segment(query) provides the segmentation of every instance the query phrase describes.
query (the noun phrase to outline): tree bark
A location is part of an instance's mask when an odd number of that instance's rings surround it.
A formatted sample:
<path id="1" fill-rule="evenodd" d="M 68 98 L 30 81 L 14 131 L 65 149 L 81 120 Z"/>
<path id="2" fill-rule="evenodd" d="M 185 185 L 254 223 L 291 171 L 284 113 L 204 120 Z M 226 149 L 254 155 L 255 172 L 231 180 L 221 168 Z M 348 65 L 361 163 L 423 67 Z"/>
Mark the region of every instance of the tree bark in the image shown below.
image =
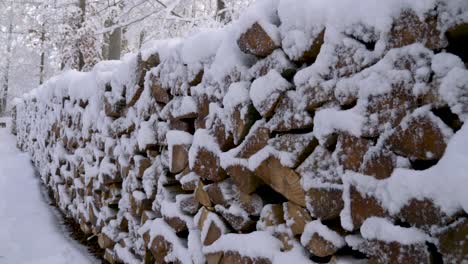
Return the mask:
<path id="1" fill-rule="evenodd" d="M 106 34 L 104 43 L 103 44 L 103 50 L 105 50 L 105 59 L 110 60 L 120 60 L 122 49 L 123 51 L 123 41 L 122 36 L 124 32 L 123 31 L 122 27 L 117 27 L 111 33 Z M 115 25 L 119 21 L 116 21 L 116 14 L 112 14 L 105 22 L 105 27 L 111 27 Z M 124 7 L 124 3 L 123 2 L 119 3 L 116 3 L 117 6 L 121 11 Z"/>
<path id="2" fill-rule="evenodd" d="M 81 19 L 79 24 L 79 28 L 83 27 L 84 21 L 85 21 L 86 7 L 86 0 L 79 0 L 79 7 L 81 11 Z M 84 57 L 83 53 L 79 47 L 79 45 L 77 42 L 78 54 L 78 60 L 79 58 L 78 66 L 78 70 L 82 70 L 85 64 Z"/>
<path id="3" fill-rule="evenodd" d="M 145 37 L 145 35 L 146 35 L 144 30 L 142 30 L 139 35 L 139 39 L 138 48 L 139 51 L 142 47 Z"/>
<path id="4" fill-rule="evenodd" d="M 11 63 L 12 42 L 13 26 L 12 15 L 10 15 L 7 43 L 5 69 L 3 75 L 3 83 L 2 88 L 0 91 L 0 116 L 1 116 L 6 112 L 7 106 L 7 101 L 9 86 L 9 74 Z"/>
<path id="5" fill-rule="evenodd" d="M 43 23 L 42 26 L 41 37 L 40 39 L 41 43 L 40 48 L 41 46 L 40 62 L 39 69 L 40 67 L 39 80 L 39 85 L 43 84 L 44 80 L 45 68 L 45 52 L 44 48 L 45 40 L 45 28 Z"/>
<path id="6" fill-rule="evenodd" d="M 109 48 L 108 59 L 111 60 L 119 60 L 121 55 L 122 37 L 122 30 L 120 27 L 115 29 L 114 30 L 110 35 L 109 38 Z"/>
<path id="7" fill-rule="evenodd" d="M 227 13 L 226 6 L 224 0 L 217 0 L 217 5 L 216 18 L 223 23 L 228 23 L 230 19 L 230 18 Z"/>

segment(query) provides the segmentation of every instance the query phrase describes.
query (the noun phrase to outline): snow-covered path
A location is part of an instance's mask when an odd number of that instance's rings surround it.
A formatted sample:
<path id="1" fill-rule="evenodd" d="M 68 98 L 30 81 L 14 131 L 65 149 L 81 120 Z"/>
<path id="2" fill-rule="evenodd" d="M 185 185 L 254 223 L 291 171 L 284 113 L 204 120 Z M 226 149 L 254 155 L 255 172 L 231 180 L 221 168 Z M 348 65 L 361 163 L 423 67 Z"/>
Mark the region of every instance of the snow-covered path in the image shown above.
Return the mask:
<path id="1" fill-rule="evenodd" d="M 97 262 L 86 253 L 84 248 L 68 237 L 58 222 L 58 218 L 53 214 L 53 210 L 45 201 L 40 189 L 39 178 L 35 176 L 33 169 L 27 154 L 22 153 L 16 148 L 15 137 L 4 128 L 0 128 L 0 264 L 21 264 L 26 263 L 43 264 L 62 264 L 75 263 L 83 264 Z"/>

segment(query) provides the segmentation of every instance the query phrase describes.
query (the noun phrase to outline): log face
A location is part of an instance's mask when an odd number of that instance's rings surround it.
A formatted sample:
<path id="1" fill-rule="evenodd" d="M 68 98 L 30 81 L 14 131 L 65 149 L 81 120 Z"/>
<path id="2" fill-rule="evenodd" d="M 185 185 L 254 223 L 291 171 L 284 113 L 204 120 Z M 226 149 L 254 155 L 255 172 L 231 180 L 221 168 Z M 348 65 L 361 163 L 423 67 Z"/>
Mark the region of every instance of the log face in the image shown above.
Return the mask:
<path id="1" fill-rule="evenodd" d="M 231 116 L 231 123 L 233 127 L 233 138 L 234 144 L 238 145 L 238 144 L 242 142 L 249 131 L 251 127 L 254 123 L 256 119 L 256 115 L 254 107 L 251 104 L 247 106 L 238 105 L 240 106 L 235 107 L 234 111 Z M 243 112 L 248 112 L 244 114 Z"/>
<path id="2" fill-rule="evenodd" d="M 249 194 L 255 191 L 262 183 L 261 181 L 254 173 L 244 166 L 239 164 L 234 165 L 230 166 L 226 169 L 227 174 L 232 178 L 234 182 L 241 191 L 247 194 Z"/>
<path id="3" fill-rule="evenodd" d="M 144 87 L 137 85 L 136 85 L 131 94 L 127 99 L 127 106 L 130 107 L 134 106 L 139 99 L 142 93 L 143 93 Z"/>
<path id="4" fill-rule="evenodd" d="M 275 111 L 275 110 L 278 105 L 282 100 L 284 93 L 278 92 L 273 92 L 269 97 L 262 101 L 257 105 L 256 106 L 257 111 L 261 114 L 262 117 L 267 119 L 272 117 L 274 115 Z"/>
<path id="5" fill-rule="evenodd" d="M 313 111 L 325 104 L 334 100 L 336 98 L 335 97 L 331 90 L 324 89 L 324 88 L 318 85 L 317 86 L 309 87 L 311 86 L 306 86 L 298 88 L 298 90 L 305 99 L 306 97 L 306 109 L 309 111 Z"/>
<path id="6" fill-rule="evenodd" d="M 338 249 L 334 244 L 329 241 L 328 241 L 316 233 L 314 233 L 311 238 L 311 239 L 307 245 L 307 249 L 313 254 L 319 257 L 325 257 L 335 254 Z"/>
<path id="7" fill-rule="evenodd" d="M 150 247 L 150 251 L 151 251 L 156 262 L 157 263 L 165 263 L 165 257 L 171 252 L 173 247 L 172 244 L 167 241 L 163 236 L 159 235 L 152 240 Z"/>
<path id="8" fill-rule="evenodd" d="M 285 207 L 284 212 L 285 210 L 285 216 L 286 222 L 293 223 L 289 225 L 292 231 L 293 235 L 295 235 L 302 234 L 304 230 L 305 225 L 312 220 L 311 216 L 309 214 L 306 209 L 295 204 L 290 202 L 288 202 L 283 205 Z"/>
<path id="9" fill-rule="evenodd" d="M 104 256 L 103 258 L 108 262 L 112 264 L 120 263 L 117 257 L 113 251 L 113 250 L 107 248 L 104 252 Z"/>
<path id="10" fill-rule="evenodd" d="M 240 253 L 229 251 L 225 253 L 222 259 L 221 264 L 241 263 L 252 264 L 271 264 L 271 262 L 269 259 L 260 257 L 254 258 L 243 256 Z"/>
<path id="11" fill-rule="evenodd" d="M 288 168 L 281 165 L 280 161 L 274 157 L 270 157 L 263 161 L 259 167 L 255 170 L 255 174 L 259 176 L 264 182 L 272 187 L 276 191 L 281 194 L 289 200 L 301 206 L 305 206 L 305 193 L 300 183 L 300 176 L 291 169 Z"/>
<path id="12" fill-rule="evenodd" d="M 261 222 L 264 227 L 278 226 L 279 225 L 285 223 L 284 214 L 284 208 L 282 204 L 270 204 L 266 206 L 265 206 L 262 211 L 261 213 L 259 222 Z"/>
<path id="13" fill-rule="evenodd" d="M 139 156 L 135 156 L 135 167 L 137 170 L 137 177 L 141 179 L 142 179 L 144 174 L 145 170 L 151 166 L 151 161 L 150 159 Z M 137 160 L 136 157 L 139 157 Z"/>
<path id="14" fill-rule="evenodd" d="M 217 240 L 220 238 L 223 233 L 223 230 L 217 225 L 215 221 L 213 221 L 212 217 L 219 219 L 219 218 L 216 214 L 209 211 L 206 208 L 202 207 L 201 216 L 200 214 L 199 220 L 197 224 L 199 230 L 205 234 L 205 236 L 202 240 L 203 245 L 207 246 L 212 244 Z"/>
<path id="15" fill-rule="evenodd" d="M 359 229 L 366 219 L 373 216 L 384 217 L 388 215 L 387 213 L 377 200 L 373 197 L 363 195 L 356 190 L 352 185 L 350 188 L 351 217 L 353 224 L 354 230 Z"/>
<path id="16" fill-rule="evenodd" d="M 259 23 L 256 22 L 245 32 L 242 34 L 237 42 L 239 47 L 243 52 L 257 56 L 261 57 L 265 57 L 271 54 L 277 47 L 275 43 Z"/>
<path id="17" fill-rule="evenodd" d="M 206 94 L 202 94 L 200 95 L 194 96 L 198 111 L 198 113 L 197 117 L 195 121 L 195 128 L 198 129 L 202 129 L 206 128 L 205 122 L 205 118 L 208 116 L 209 112 L 209 105 L 210 101 L 207 95 Z"/>
<path id="18" fill-rule="evenodd" d="M 211 183 L 213 184 L 206 185 L 204 188 L 211 202 L 216 205 L 222 205 L 227 206 L 229 201 L 229 197 L 226 197 L 223 186 L 220 186 L 222 185 L 215 183 Z"/>
<path id="19" fill-rule="evenodd" d="M 195 191 L 195 197 L 200 204 L 207 207 L 211 207 L 212 205 L 210 198 L 208 194 L 204 189 L 204 185 L 201 180 L 200 182 L 199 180 L 198 185 Z"/>
<path id="20" fill-rule="evenodd" d="M 338 142 L 336 152 L 339 162 L 345 170 L 352 170 L 358 172 L 363 160 L 364 155 L 368 150 L 371 145 L 371 141 L 361 138 L 355 137 L 351 135 L 347 134 L 342 134 L 338 136 Z"/>
<path id="21" fill-rule="evenodd" d="M 364 161 L 361 166 L 360 170 L 363 174 L 375 177 L 377 179 L 384 179 L 390 177 L 396 164 L 396 156 L 391 152 L 387 150 L 381 150 L 377 152 L 367 153 L 364 158 Z"/>
<path id="22" fill-rule="evenodd" d="M 163 218 L 166 223 L 177 233 L 182 232 L 187 230 L 187 223 L 178 217 L 170 217 L 164 216 Z"/>
<path id="23" fill-rule="evenodd" d="M 344 206 L 344 203 L 342 199 L 342 190 L 335 188 L 317 188 L 312 188 L 307 191 L 307 207 L 311 212 L 313 216 L 320 219 L 325 220 L 335 219 L 339 217 L 340 213 Z"/>
<path id="24" fill-rule="evenodd" d="M 103 233 L 100 233 L 98 236 L 98 243 L 100 247 L 104 249 L 108 248 L 112 248 L 115 244 L 115 243 L 110 237 Z"/>
<path id="25" fill-rule="evenodd" d="M 417 101 L 410 88 L 413 84 L 398 83 L 394 84 L 390 92 L 383 94 L 369 96 L 368 101 L 365 106 L 365 111 L 366 121 L 362 132 L 363 136 L 372 137 L 377 136 L 385 130 L 385 126 L 388 124 L 392 127 L 398 126 L 404 117 L 417 107 Z"/>
<path id="26" fill-rule="evenodd" d="M 275 110 L 275 113 L 271 119 L 270 118 L 269 124 L 273 131 L 282 132 L 286 132 L 296 130 L 304 130 L 309 129 L 313 127 L 313 120 L 309 113 L 300 108 L 301 104 L 299 102 L 298 93 L 292 92 L 282 98 Z"/>
<path id="27" fill-rule="evenodd" d="M 207 264 L 218 264 L 220 263 L 223 256 L 223 252 L 221 251 L 222 252 L 211 253 L 205 254 L 205 257 Z"/>
<path id="28" fill-rule="evenodd" d="M 198 211 L 201 205 L 200 204 L 196 198 L 194 194 L 187 194 L 189 195 L 184 195 L 184 198 L 181 198 L 180 201 L 180 208 L 183 212 L 191 215 L 195 215 Z"/>
<path id="29" fill-rule="evenodd" d="M 234 147 L 234 139 L 233 134 L 229 131 L 226 130 L 226 126 L 223 120 L 219 118 L 216 118 L 213 123 L 211 128 L 210 129 L 210 134 L 212 134 L 216 139 L 219 146 L 222 151 L 225 151 Z"/>
<path id="30" fill-rule="evenodd" d="M 311 45 L 300 57 L 296 59 L 297 62 L 302 63 L 312 63 L 315 61 L 317 57 L 320 52 L 322 44 L 324 43 L 325 29 L 324 29 L 316 36 Z"/>
<path id="31" fill-rule="evenodd" d="M 446 225 L 451 219 L 441 211 L 439 207 L 435 205 L 432 201 L 427 199 L 421 200 L 411 199 L 400 211 L 398 216 L 402 221 L 422 229 L 429 230 L 433 226 L 439 226 Z"/>
<path id="32" fill-rule="evenodd" d="M 292 167 L 295 168 L 299 166 L 314 150 L 318 144 L 317 139 L 313 135 L 313 133 L 308 133 L 306 134 L 286 134 L 270 139 L 269 144 L 275 149 L 281 152 L 288 153 L 290 156 L 293 163 Z"/>
<path id="33" fill-rule="evenodd" d="M 404 245 L 397 242 L 392 242 L 390 243 L 376 240 L 372 240 L 366 243 L 362 250 L 371 256 L 370 259 L 370 263 L 389 263 L 393 264 L 402 263 L 431 263 L 430 259 L 430 255 L 427 249 L 425 244 L 416 244 Z"/>
<path id="34" fill-rule="evenodd" d="M 466 238 L 468 235 L 468 218 L 463 218 L 453 223 L 447 228 L 442 228 L 442 231 L 437 233 L 436 235 L 439 240 L 439 249 L 442 254 L 443 259 L 445 263 L 459 263 L 464 261 L 468 255 L 468 243 L 466 243 Z"/>
<path id="35" fill-rule="evenodd" d="M 389 137 L 388 142 L 391 149 L 396 153 L 414 160 L 436 160 L 440 159 L 445 151 L 446 145 L 445 139 L 443 134 L 439 127 L 427 116 L 413 118 L 407 125 L 398 127 L 393 134 Z"/>
<path id="36" fill-rule="evenodd" d="M 245 214 L 242 214 L 246 211 L 241 210 L 241 212 L 237 212 L 235 213 L 230 211 L 226 209 L 221 209 L 223 210 L 219 210 L 220 215 L 226 220 L 233 229 L 239 232 L 247 232 L 253 228 L 255 222 L 250 219 L 249 217 L 245 217 Z"/>
<path id="37" fill-rule="evenodd" d="M 204 148 L 202 148 L 197 152 L 197 156 L 194 163 L 192 170 L 203 179 L 217 182 L 222 180 L 226 178 L 226 174 L 224 170 L 220 167 L 219 162 L 219 157 L 214 153 Z"/>
<path id="38" fill-rule="evenodd" d="M 405 10 L 393 23 L 391 30 L 389 34 L 388 49 L 401 47 L 418 42 L 422 42 L 427 48 L 434 50 L 438 50 L 445 47 L 447 45 L 447 41 L 441 38 L 442 33 L 438 30 L 437 23 L 437 16 L 426 16 L 423 22 L 413 11 Z"/>
<path id="39" fill-rule="evenodd" d="M 111 103 L 105 96 L 104 105 L 104 110 L 106 115 L 113 118 L 118 118 L 124 115 L 124 113 L 126 109 L 126 104 L 125 99 L 122 98 L 113 103 Z"/>
<path id="40" fill-rule="evenodd" d="M 244 141 L 240 147 L 241 148 L 237 157 L 244 159 L 249 158 L 260 150 L 267 145 L 270 135 L 270 130 L 265 126 L 264 121 L 256 121 L 260 123 L 253 128 L 252 128 Z"/>
<path id="41" fill-rule="evenodd" d="M 187 146 L 183 145 L 173 145 L 172 148 L 172 156 L 171 154 L 172 160 L 169 162 L 171 163 L 170 170 L 171 173 L 178 173 L 182 171 L 187 167 L 188 163 L 188 151 Z"/>

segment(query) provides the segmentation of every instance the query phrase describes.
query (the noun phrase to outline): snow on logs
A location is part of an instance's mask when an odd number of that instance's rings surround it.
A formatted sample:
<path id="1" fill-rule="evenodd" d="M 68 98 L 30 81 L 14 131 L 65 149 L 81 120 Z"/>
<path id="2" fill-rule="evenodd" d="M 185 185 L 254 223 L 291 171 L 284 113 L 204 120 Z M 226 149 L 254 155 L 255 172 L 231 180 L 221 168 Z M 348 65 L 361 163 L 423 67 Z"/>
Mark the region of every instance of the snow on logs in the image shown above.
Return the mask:
<path id="1" fill-rule="evenodd" d="M 103 258 L 112 263 L 306 263 L 366 258 L 374 263 L 430 263 L 441 258 L 448 263 L 457 263 L 467 259 L 468 197 L 465 189 L 468 182 L 468 129 L 464 123 L 468 115 L 468 73 L 462 41 L 466 39 L 468 4 L 462 1 L 443 2 L 413 1 L 401 7 L 401 1 L 391 0 L 375 6 L 374 1 L 364 0 L 357 6 L 352 0 L 312 1 L 259 1 L 229 26 L 223 29 L 200 32 L 185 39 L 154 42 L 138 54 L 129 54 L 121 61 L 99 63 L 90 73 L 64 72 L 25 96 L 15 109 L 18 146 L 29 153 L 61 210 L 76 221 L 87 236 L 97 236 L 98 245 L 105 250 Z"/>

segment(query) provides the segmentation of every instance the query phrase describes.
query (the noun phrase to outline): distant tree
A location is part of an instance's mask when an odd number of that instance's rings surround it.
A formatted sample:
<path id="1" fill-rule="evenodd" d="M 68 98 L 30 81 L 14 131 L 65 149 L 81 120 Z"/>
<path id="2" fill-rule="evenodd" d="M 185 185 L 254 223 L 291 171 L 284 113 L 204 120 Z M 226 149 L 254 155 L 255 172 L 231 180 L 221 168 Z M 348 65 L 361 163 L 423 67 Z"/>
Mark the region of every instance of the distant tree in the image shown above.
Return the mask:
<path id="1" fill-rule="evenodd" d="M 0 117 L 6 112 L 7 108 L 8 96 L 10 80 L 9 78 L 10 74 L 11 67 L 12 51 L 13 44 L 14 16 L 14 11 L 11 6 L 8 11 L 7 22 L 8 23 L 7 38 L 5 43 L 6 47 L 6 51 L 4 56 L 5 60 L 4 65 L 2 71 L 2 77 L 0 89 Z"/>
<path id="2" fill-rule="evenodd" d="M 224 0 L 217 0 L 217 6 L 216 15 L 217 19 L 223 23 L 225 23 L 229 22 L 229 17 L 227 16 L 227 12 L 226 5 Z"/>
<path id="3" fill-rule="evenodd" d="M 120 59 L 121 55 L 128 52 L 136 52 L 152 40 L 186 36 L 203 28 L 219 27 L 228 22 L 237 18 L 242 10 L 254 0 L 0 0 L 0 113 L 5 111 L 8 99 L 28 91 L 63 70 L 72 69 L 87 71 L 92 69 L 95 64 L 104 59 Z"/>

